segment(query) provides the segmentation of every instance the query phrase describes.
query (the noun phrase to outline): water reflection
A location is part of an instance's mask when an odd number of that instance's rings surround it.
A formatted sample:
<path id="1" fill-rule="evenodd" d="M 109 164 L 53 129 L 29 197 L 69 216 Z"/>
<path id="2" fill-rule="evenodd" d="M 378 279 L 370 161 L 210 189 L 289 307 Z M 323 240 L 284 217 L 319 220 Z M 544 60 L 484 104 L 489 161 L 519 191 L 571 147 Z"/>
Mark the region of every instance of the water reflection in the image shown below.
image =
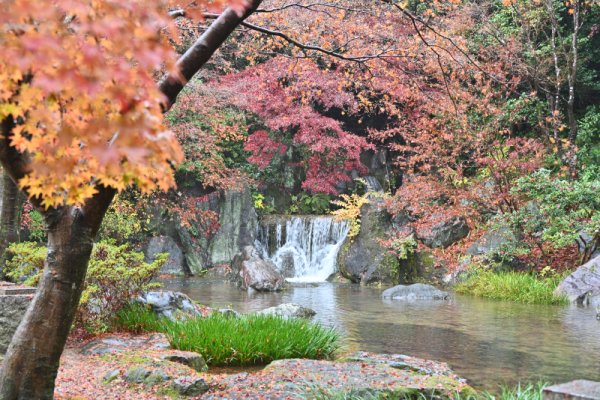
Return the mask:
<path id="1" fill-rule="evenodd" d="M 435 302 L 402 302 L 381 300 L 381 289 L 361 287 L 356 285 L 316 284 L 297 285 L 281 293 L 249 293 L 239 290 L 227 283 L 196 280 L 164 280 L 166 289 L 183 291 L 199 302 L 216 307 L 231 307 L 242 312 L 250 312 L 287 302 L 293 302 L 315 309 L 317 313 L 316 319 L 324 324 L 337 327 L 346 337 L 347 351 L 363 350 L 377 352 L 400 353 L 448 362 L 456 372 L 478 387 L 493 389 L 500 383 L 512 384 L 523 380 L 544 379 L 555 382 L 577 379 L 600 380 L 600 325 L 593 310 L 573 307 L 543 306 L 529 306 L 505 302 L 497 302 L 458 296 L 449 301 Z"/>

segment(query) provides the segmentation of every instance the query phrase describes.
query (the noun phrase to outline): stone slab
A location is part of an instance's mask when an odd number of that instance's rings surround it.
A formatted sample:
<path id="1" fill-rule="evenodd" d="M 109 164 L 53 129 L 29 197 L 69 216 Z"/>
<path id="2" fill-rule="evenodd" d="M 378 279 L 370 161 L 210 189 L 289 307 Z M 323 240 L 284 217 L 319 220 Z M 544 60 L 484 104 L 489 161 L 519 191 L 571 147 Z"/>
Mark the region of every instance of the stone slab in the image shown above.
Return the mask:
<path id="1" fill-rule="evenodd" d="M 550 386 L 544 389 L 542 398 L 545 400 L 600 400 L 600 382 L 598 382 L 587 380 L 576 380 L 567 383 Z"/>
<path id="2" fill-rule="evenodd" d="M 0 296 L 0 354 L 5 353 L 7 349 L 12 337 L 25 313 L 33 297 L 32 295 L 10 295 L 8 296 Z"/>

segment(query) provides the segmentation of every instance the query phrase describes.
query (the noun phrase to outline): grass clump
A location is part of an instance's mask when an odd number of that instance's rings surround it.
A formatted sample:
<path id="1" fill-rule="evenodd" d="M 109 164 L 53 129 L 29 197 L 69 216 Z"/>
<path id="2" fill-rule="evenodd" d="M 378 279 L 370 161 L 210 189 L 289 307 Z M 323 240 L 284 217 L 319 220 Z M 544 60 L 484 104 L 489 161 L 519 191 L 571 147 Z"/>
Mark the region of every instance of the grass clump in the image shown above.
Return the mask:
<path id="1" fill-rule="evenodd" d="M 497 300 L 506 300 L 518 302 L 526 304 L 568 304 L 568 298 L 560 296 L 555 296 L 553 292 L 561 281 L 562 277 L 558 275 L 547 277 L 539 277 L 531 274 L 511 271 L 512 272 L 496 272 L 488 270 L 480 270 L 465 281 L 459 284 L 454 288 L 457 293 L 470 295 Z"/>
<path id="2" fill-rule="evenodd" d="M 284 319 L 279 317 L 262 315 L 246 315 L 234 318 L 217 313 L 205 318 L 199 318 L 182 321 L 172 321 L 158 317 L 150 310 L 137 306 L 121 311 L 118 316 L 118 326 L 135 332 L 152 331 L 165 333 L 173 347 L 180 350 L 193 351 L 202 354 L 210 366 L 236 366 L 269 364 L 272 360 L 295 358 L 322 359 L 332 359 L 340 345 L 340 336 L 333 328 L 329 328 L 301 319 Z"/>

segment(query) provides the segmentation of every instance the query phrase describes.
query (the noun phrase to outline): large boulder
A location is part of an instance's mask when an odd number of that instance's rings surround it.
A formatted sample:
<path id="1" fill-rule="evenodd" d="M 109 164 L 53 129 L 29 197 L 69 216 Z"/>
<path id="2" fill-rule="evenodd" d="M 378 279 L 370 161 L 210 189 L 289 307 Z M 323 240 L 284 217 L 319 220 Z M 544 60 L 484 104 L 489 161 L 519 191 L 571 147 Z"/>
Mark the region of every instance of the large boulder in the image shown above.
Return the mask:
<path id="1" fill-rule="evenodd" d="M 294 318 L 311 318 L 317 313 L 311 309 L 297 304 L 291 303 L 285 303 L 274 307 L 270 307 L 257 312 L 257 314 L 264 315 L 269 315 L 281 317 L 285 319 Z"/>
<path id="2" fill-rule="evenodd" d="M 359 234 L 354 239 L 347 239 L 338 254 L 337 263 L 338 269 L 343 276 L 356 283 L 368 284 L 381 282 L 386 283 L 396 283 L 399 261 L 391 255 L 381 246 L 380 241 L 392 227 L 391 217 L 378 203 L 374 201 L 361 207 L 361 225 Z"/>
<path id="3" fill-rule="evenodd" d="M 449 298 L 449 293 L 440 290 L 430 285 L 417 283 L 410 285 L 399 285 L 385 290 L 382 294 L 382 299 L 401 300 L 445 300 Z"/>
<path id="4" fill-rule="evenodd" d="M 244 247 L 253 245 L 255 238 L 258 225 L 258 220 L 250 190 L 246 188 L 245 190 L 240 192 L 232 191 L 225 191 L 221 197 L 219 215 L 219 229 L 211 241 L 209 251 L 209 264 L 216 265 L 227 263 L 231 263 L 233 259 Z"/>
<path id="5" fill-rule="evenodd" d="M 421 231 L 417 233 L 419 239 L 427 246 L 433 248 L 445 248 L 457 242 L 467 236 L 469 232 L 469 227 L 466 221 L 463 217 L 454 217 L 447 220 L 443 221 L 424 231 Z"/>
<path id="6" fill-rule="evenodd" d="M 575 271 L 564 279 L 558 286 L 555 291 L 555 295 L 564 295 L 573 303 L 583 305 L 600 306 L 600 254 L 580 267 Z"/>
<path id="7" fill-rule="evenodd" d="M 282 289 L 285 283 L 285 279 L 277 270 L 275 265 L 272 261 L 263 259 L 257 249 L 252 246 L 247 246 L 242 249 L 242 252 L 235 256 L 232 264 L 233 274 L 233 280 L 237 283 L 240 288 L 248 290 L 251 289 L 259 291 L 278 291 Z"/>
<path id="8" fill-rule="evenodd" d="M 136 301 L 142 304 L 149 306 L 158 316 L 165 317 L 171 320 L 185 320 L 185 319 L 198 317 L 203 315 L 201 307 L 195 303 L 186 295 L 180 292 L 166 291 L 149 291 L 139 296 Z"/>
<path id="9" fill-rule="evenodd" d="M 0 295 L 0 355 L 5 353 L 12 338 L 32 299 L 32 294 L 18 294 L 16 295 Z"/>
<path id="10" fill-rule="evenodd" d="M 169 255 L 167 260 L 159 272 L 165 274 L 171 274 L 184 275 L 186 272 L 184 264 L 185 262 L 183 252 L 174 239 L 169 236 L 157 236 L 151 238 L 146 246 L 144 253 L 145 255 L 146 262 L 151 262 L 156 258 L 157 254 L 164 253 L 168 253 Z"/>

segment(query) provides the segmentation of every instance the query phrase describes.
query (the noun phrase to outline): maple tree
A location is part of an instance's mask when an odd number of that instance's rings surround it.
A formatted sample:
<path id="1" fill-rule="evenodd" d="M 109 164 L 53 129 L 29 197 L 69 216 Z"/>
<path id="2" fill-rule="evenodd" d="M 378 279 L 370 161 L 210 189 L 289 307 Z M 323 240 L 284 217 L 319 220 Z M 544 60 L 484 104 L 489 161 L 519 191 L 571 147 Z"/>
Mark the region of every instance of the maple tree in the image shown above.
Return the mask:
<path id="1" fill-rule="evenodd" d="M 4 0 L 1 7 L 12 11 L 0 16 L 0 41 L 4 54 L 0 66 L 0 118 L 1 122 L 0 159 L 6 171 L 42 211 L 48 227 L 48 255 L 38 291 L 9 347 L 0 375 L 0 395 L 3 399 L 52 398 L 58 364 L 81 294 L 93 243 L 104 215 L 116 192 L 134 184 L 144 193 L 173 186 L 172 163 L 182 160 L 182 151 L 175 137 L 163 124 L 162 113 L 170 107 L 185 84 L 209 58 L 241 21 L 257 7 L 260 2 L 234 1 L 178 61 L 167 37 L 176 37 L 176 30 L 168 11 L 168 1 L 144 2 L 138 1 L 108 2 L 49 1 L 43 3 L 26 0 Z M 203 16 L 205 3 L 197 2 L 186 10 L 189 17 Z M 163 70 L 169 71 L 157 86 L 155 80 L 156 72 Z M 211 6 L 223 6 L 218 2 L 211 2 Z"/>

